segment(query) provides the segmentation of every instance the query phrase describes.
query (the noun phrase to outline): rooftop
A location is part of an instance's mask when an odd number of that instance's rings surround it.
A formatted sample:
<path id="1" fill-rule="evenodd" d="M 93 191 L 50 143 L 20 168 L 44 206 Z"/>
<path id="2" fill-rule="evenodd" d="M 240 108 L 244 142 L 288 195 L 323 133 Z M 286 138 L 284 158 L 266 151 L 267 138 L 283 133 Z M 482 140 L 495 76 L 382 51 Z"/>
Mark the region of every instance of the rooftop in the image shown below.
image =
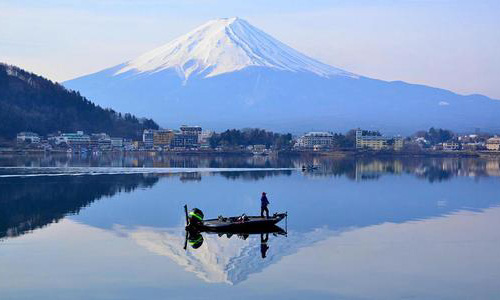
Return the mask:
<path id="1" fill-rule="evenodd" d="M 305 135 L 305 136 L 309 136 L 322 137 L 331 137 L 334 135 L 329 132 L 310 132 L 306 134 Z"/>

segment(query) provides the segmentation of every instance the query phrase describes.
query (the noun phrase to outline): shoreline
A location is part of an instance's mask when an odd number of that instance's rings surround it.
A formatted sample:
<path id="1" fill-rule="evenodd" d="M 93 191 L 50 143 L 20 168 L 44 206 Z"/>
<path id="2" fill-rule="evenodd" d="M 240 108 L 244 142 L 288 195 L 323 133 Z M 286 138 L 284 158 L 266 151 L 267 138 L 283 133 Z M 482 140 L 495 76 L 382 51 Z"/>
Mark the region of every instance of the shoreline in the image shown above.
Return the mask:
<path id="1" fill-rule="evenodd" d="M 399 151 L 394 151 L 356 150 L 346 149 L 342 150 L 324 151 L 279 151 L 266 155 L 255 155 L 249 151 L 231 150 L 224 151 L 206 150 L 172 151 L 105 151 L 97 153 L 87 152 L 81 153 L 77 152 L 57 151 L 47 151 L 35 149 L 0 149 L 0 155 L 14 155 L 19 156 L 42 155 L 61 155 L 78 156 L 83 155 L 92 156 L 96 156 L 114 154 L 137 155 L 135 154 L 144 155 L 158 156 L 168 155 L 191 156 L 239 156 L 248 157 L 289 156 L 347 158 L 393 157 L 463 157 L 467 158 L 476 157 L 500 157 L 500 151 L 463 151 L 459 150 L 455 151 L 421 151 L 417 152 Z"/>

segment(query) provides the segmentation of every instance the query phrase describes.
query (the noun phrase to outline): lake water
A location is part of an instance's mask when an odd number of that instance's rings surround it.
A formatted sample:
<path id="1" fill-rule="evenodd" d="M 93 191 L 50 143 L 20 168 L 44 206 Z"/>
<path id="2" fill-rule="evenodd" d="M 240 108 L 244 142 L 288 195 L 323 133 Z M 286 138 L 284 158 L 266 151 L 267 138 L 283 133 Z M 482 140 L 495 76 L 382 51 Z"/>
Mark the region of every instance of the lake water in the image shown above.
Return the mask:
<path id="1" fill-rule="evenodd" d="M 492 159 L 353 159 L 311 158 L 156 156 L 114 154 L 100 157 L 72 156 L 0 156 L 0 243 L 0 299 L 255 299 L 486 299 L 500 299 L 500 161 Z M 188 243 L 184 251 L 185 237 L 183 204 L 202 209 L 206 217 L 212 217 L 260 213 L 260 194 L 267 191 L 271 212 L 288 211 L 289 219 L 278 223 L 288 234 L 270 234 L 266 243 L 261 235 L 228 235 L 202 234 L 202 245 L 195 249 Z M 299 168 L 306 163 L 320 165 L 318 170 L 304 172 Z"/>

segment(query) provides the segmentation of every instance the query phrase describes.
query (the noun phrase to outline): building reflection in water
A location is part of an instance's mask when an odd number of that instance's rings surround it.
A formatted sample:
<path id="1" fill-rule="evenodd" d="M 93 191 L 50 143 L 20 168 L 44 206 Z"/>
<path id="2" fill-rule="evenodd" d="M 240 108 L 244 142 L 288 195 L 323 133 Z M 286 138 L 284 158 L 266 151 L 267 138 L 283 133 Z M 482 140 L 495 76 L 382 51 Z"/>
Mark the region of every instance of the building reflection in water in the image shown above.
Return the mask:
<path id="1" fill-rule="evenodd" d="M 172 174 L 167 171 L 162 174 L 146 174 L 137 174 L 117 175 L 105 174 L 97 176 L 85 176 L 23 177 L 23 169 L 0 169 L 2 196 L 0 203 L 0 237 L 15 236 L 57 221 L 66 215 L 78 214 L 81 209 L 88 206 L 93 202 L 104 197 L 110 197 L 120 192 L 130 192 L 139 187 L 151 188 L 162 178 L 176 177 L 182 182 L 198 182 L 204 179 L 201 172 L 193 172 Z M 232 180 L 259 180 L 276 176 L 290 176 L 295 172 L 300 172 L 306 176 L 316 177 L 343 176 L 356 181 L 373 180 L 385 175 L 394 175 L 409 174 L 433 182 L 448 180 L 456 176 L 462 176 L 478 178 L 494 176 L 500 176 L 500 160 L 496 159 L 423 158 L 403 159 L 362 159 L 304 158 L 283 158 L 278 160 L 270 157 L 248 158 L 222 158 L 218 157 L 200 158 L 187 157 L 182 158 L 176 157 L 175 161 L 188 160 L 180 165 L 222 167 L 232 166 L 249 168 L 266 166 L 275 167 L 299 167 L 305 164 L 315 164 L 321 167 L 317 170 L 303 172 L 287 170 L 257 170 L 250 172 L 235 171 L 213 172 L 205 172 L 210 176 L 219 176 Z M 12 162 L 18 166 L 21 161 L 30 167 L 44 165 L 48 159 L 51 165 L 58 165 L 56 157 L 36 157 L 37 163 L 27 163 L 25 157 Z M 60 175 L 65 169 L 45 169 Z M 123 162 L 128 161 L 122 155 L 116 158 Z M 84 174 L 85 167 L 76 171 Z M 17 178 L 13 172 L 21 172 Z M 255 165 L 256 160 L 260 165 Z"/>
<path id="2" fill-rule="evenodd" d="M 313 162 L 322 166 L 317 170 L 304 173 L 308 176 L 344 176 L 357 181 L 377 179 L 384 175 L 389 175 L 412 174 L 419 178 L 425 179 L 431 182 L 447 180 L 456 176 L 475 177 L 479 178 L 483 177 L 500 176 L 500 159 L 457 158 L 395 158 L 379 159 L 374 158 L 370 159 L 317 159 Z"/>
<path id="3" fill-rule="evenodd" d="M 453 176 L 483 177 L 490 176 L 500 176 L 500 158 L 428 158 L 424 157 L 398 158 L 391 157 L 371 158 L 340 158 L 321 156 L 252 156 L 230 155 L 219 156 L 215 155 L 192 155 L 145 153 L 106 153 L 98 156 L 88 155 L 34 155 L 30 156 L 0 155 L 0 166 L 31 167 L 57 167 L 61 168 L 74 167 L 83 167 L 154 168 L 288 168 L 301 169 L 305 165 L 320 166 L 317 170 L 303 172 L 309 176 L 346 176 L 354 180 L 372 179 L 384 174 L 395 174 L 408 173 L 431 180 L 444 180 Z M 228 178 L 232 176 L 231 173 L 226 173 Z"/>
<path id="4" fill-rule="evenodd" d="M 89 226 L 97 227 L 133 241 L 138 245 L 157 255 L 168 257 L 187 271 L 195 274 L 204 281 L 237 284 L 247 279 L 249 275 L 259 272 L 286 256 L 346 231 L 386 223 L 401 223 L 445 216 L 461 210 L 478 211 L 499 205 L 500 200 L 487 195 L 483 197 L 458 197 L 438 200 L 415 197 L 395 197 L 396 201 L 384 199 L 378 202 L 361 197 L 342 201 L 342 194 L 323 200 L 320 207 L 328 215 L 318 215 L 318 208 L 300 201 L 286 202 L 287 209 L 296 212 L 297 219 L 291 218 L 293 225 L 286 238 L 271 233 L 223 235 L 203 234 L 188 236 L 188 251 L 184 250 L 185 239 L 184 230 L 177 221 L 181 218 L 181 210 L 186 191 L 205 188 L 204 192 L 213 210 L 231 206 L 210 192 L 226 189 L 237 198 L 243 183 L 248 188 L 255 186 L 254 181 L 286 176 L 296 180 L 306 180 L 310 177 L 329 178 L 342 176 L 354 181 L 371 180 L 391 175 L 408 175 L 434 183 L 452 179 L 458 176 L 481 178 L 500 175 L 500 160 L 486 159 L 458 159 L 454 158 L 434 159 L 383 159 L 275 158 L 175 158 L 126 158 L 119 156 L 113 163 L 105 162 L 106 167 L 116 164 L 120 166 L 170 165 L 197 167 L 239 167 L 243 168 L 268 167 L 299 167 L 305 164 L 319 165 L 319 169 L 304 172 L 300 170 L 210 171 L 200 172 L 149 174 L 146 167 L 143 174 L 103 174 L 96 176 L 61 176 L 5 177 L 10 172 L 21 172 L 22 170 L 0 169 L 2 194 L 0 200 L 0 239 L 10 239 L 30 232 L 56 222 L 67 216 Z M 119 201 L 113 201 L 95 215 L 80 216 L 82 212 L 110 198 L 119 199 L 121 194 L 133 194 L 136 189 L 157 191 L 158 195 L 149 192 L 149 197 L 156 196 L 156 200 L 145 198 L 128 203 L 125 210 L 119 210 L 124 204 Z M 31 163 L 27 160 L 21 163 L 31 166 L 49 164 L 58 165 L 53 157 Z M 291 188 L 286 181 L 280 189 L 292 189 L 298 200 L 306 199 L 306 192 Z M 85 162 L 73 162 L 71 158 L 67 165 L 89 167 Z M 169 183 L 160 189 L 156 189 L 158 182 Z M 209 185 L 204 185 L 204 180 L 211 180 Z M 352 185 L 358 183 L 347 181 Z"/>

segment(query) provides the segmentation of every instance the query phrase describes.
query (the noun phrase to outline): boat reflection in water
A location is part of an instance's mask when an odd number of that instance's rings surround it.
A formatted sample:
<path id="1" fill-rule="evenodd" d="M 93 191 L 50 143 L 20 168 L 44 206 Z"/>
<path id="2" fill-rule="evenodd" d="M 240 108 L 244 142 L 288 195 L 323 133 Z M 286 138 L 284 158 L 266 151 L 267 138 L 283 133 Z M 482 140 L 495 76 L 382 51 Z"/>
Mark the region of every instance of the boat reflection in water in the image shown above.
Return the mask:
<path id="1" fill-rule="evenodd" d="M 202 246 L 204 241 L 203 234 L 206 234 L 212 236 L 217 236 L 219 239 L 224 237 L 228 239 L 235 237 L 245 241 L 250 237 L 256 236 L 260 236 L 260 248 L 261 258 L 265 259 L 267 255 L 267 252 L 270 248 L 268 244 L 269 238 L 270 235 L 275 237 L 282 236 L 287 236 L 287 231 L 278 226 L 274 225 L 266 229 L 262 229 L 255 231 L 246 231 L 214 232 L 204 232 L 197 230 L 186 228 L 186 237 L 184 246 L 184 250 L 187 250 L 187 246 L 188 242 L 191 248 L 192 249 L 197 249 Z"/>

